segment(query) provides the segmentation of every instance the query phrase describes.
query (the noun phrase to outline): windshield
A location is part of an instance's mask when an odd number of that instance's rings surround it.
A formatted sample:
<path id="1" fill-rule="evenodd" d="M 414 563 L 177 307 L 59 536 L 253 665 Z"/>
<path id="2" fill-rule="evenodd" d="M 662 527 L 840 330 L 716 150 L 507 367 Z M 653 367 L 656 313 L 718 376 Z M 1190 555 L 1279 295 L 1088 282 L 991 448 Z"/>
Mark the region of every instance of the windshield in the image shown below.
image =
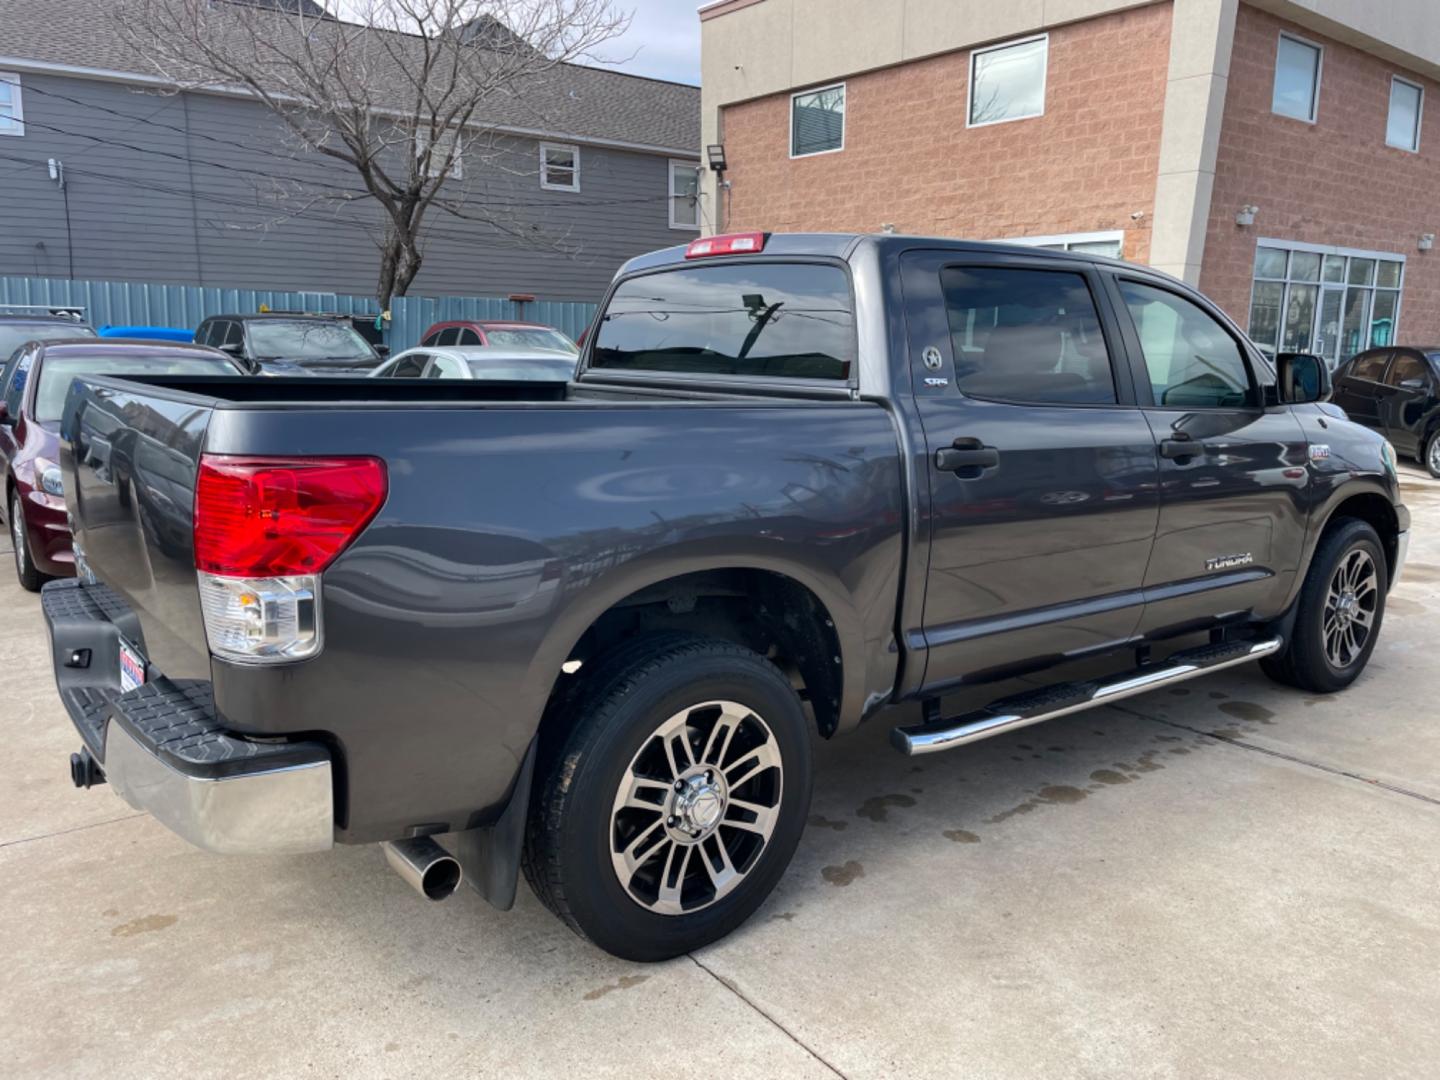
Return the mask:
<path id="1" fill-rule="evenodd" d="M 4 362 L 22 345 L 30 341 L 90 337 L 97 336 L 95 330 L 87 326 L 67 323 L 22 323 L 0 322 L 0 363 Z"/>
<path id="2" fill-rule="evenodd" d="M 575 362 L 567 358 L 546 359 L 538 358 L 533 360 L 512 360 L 496 362 L 473 360 L 468 363 L 474 379 L 524 381 L 568 381 L 574 376 Z"/>
<path id="3" fill-rule="evenodd" d="M 67 356 L 46 358 L 42 363 L 33 416 L 37 423 L 59 422 L 72 380 L 77 376 L 102 374 L 106 376 L 146 375 L 236 375 L 240 370 L 232 363 L 220 357 L 135 356 Z"/>
<path id="4" fill-rule="evenodd" d="M 341 360 L 375 362 L 378 358 L 364 338 L 350 325 L 333 321 L 275 320 L 251 320 L 247 325 L 251 356 L 262 359 L 286 359 L 300 361 Z"/>
<path id="5" fill-rule="evenodd" d="M 574 355 L 578 353 L 578 349 L 570 339 L 558 331 L 552 329 L 536 327 L 530 328 L 486 329 L 487 345 L 506 347 L 525 347 L 561 351 Z"/>

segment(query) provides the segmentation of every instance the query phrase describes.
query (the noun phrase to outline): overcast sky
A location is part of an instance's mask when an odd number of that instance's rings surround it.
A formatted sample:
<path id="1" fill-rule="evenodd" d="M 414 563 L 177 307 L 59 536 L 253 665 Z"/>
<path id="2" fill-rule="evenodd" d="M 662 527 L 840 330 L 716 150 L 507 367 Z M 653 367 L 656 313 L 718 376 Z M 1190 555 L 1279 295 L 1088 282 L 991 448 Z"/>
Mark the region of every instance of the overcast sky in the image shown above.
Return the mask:
<path id="1" fill-rule="evenodd" d="M 699 84 L 699 39 L 698 0 L 618 0 L 617 7 L 634 11 L 630 31 L 622 38 L 608 44 L 602 53 L 606 60 L 622 60 L 617 69 L 635 74 Z"/>
<path id="2" fill-rule="evenodd" d="M 624 36 L 605 44 L 597 52 L 602 65 L 633 74 L 699 85 L 699 22 L 697 12 L 701 0 L 613 0 L 616 9 L 633 13 L 630 29 Z M 339 13 L 342 18 L 353 18 L 360 6 L 351 0 L 322 0 L 331 11 Z"/>

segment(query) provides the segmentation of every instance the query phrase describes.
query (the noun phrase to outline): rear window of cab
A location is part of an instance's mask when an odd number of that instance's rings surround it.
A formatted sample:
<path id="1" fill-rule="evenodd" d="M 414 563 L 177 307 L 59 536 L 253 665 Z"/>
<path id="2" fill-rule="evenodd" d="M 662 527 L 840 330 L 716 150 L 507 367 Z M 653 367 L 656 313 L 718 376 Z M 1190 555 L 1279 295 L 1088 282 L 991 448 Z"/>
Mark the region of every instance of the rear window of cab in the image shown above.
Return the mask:
<path id="1" fill-rule="evenodd" d="M 701 375 L 848 381 L 856 356 L 855 321 L 848 276 L 838 265 L 751 262 L 690 266 L 629 278 L 618 285 L 599 324 L 589 365 L 593 369 Z"/>

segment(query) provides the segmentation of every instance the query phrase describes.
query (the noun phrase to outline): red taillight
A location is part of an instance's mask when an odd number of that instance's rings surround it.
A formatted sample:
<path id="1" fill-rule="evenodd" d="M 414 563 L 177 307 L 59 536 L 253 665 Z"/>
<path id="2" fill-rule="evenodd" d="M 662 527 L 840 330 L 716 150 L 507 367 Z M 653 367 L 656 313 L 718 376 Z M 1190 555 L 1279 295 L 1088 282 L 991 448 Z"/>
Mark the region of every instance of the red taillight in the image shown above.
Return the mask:
<path id="1" fill-rule="evenodd" d="M 378 458 L 257 458 L 206 454 L 201 457 L 196 494 L 194 520 L 195 563 L 198 570 L 218 575 L 260 578 L 321 573 L 359 534 L 384 504 L 388 489 L 385 463 Z"/>
<path id="2" fill-rule="evenodd" d="M 758 231 L 714 236 L 695 240 L 688 245 L 685 257 L 690 259 L 724 255 L 757 253 L 763 251 L 766 240 L 766 234 Z"/>

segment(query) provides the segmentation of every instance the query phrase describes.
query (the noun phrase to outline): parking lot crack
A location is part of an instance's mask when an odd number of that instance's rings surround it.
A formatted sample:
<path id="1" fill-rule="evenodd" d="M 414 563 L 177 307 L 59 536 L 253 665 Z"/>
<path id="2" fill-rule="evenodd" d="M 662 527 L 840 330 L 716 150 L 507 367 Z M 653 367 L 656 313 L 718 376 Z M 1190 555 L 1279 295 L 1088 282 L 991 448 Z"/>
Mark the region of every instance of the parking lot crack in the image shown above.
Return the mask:
<path id="1" fill-rule="evenodd" d="M 1440 807 L 1440 799 L 1367 775 L 1339 767 L 1318 762 L 1284 752 L 1250 743 L 1238 738 L 1160 717 L 1152 716 L 1129 707 L 1113 704 L 1111 708 L 1137 718 L 1185 731 L 1231 745 L 1241 749 L 1256 752 L 1329 774 L 1361 782 L 1373 787 L 1378 787 L 1396 794 Z"/>
<path id="2" fill-rule="evenodd" d="M 757 1004 L 732 982 L 709 967 L 692 953 L 686 953 L 687 957 L 698 967 L 737 997 L 752 1010 L 768 1022 L 832 1074 L 845 1080 L 849 1080 L 842 1072 Z"/>
<path id="3" fill-rule="evenodd" d="M 35 842 L 73 833 L 146 816 L 142 811 L 104 820 L 44 834 L 0 842 L 0 849 Z"/>

